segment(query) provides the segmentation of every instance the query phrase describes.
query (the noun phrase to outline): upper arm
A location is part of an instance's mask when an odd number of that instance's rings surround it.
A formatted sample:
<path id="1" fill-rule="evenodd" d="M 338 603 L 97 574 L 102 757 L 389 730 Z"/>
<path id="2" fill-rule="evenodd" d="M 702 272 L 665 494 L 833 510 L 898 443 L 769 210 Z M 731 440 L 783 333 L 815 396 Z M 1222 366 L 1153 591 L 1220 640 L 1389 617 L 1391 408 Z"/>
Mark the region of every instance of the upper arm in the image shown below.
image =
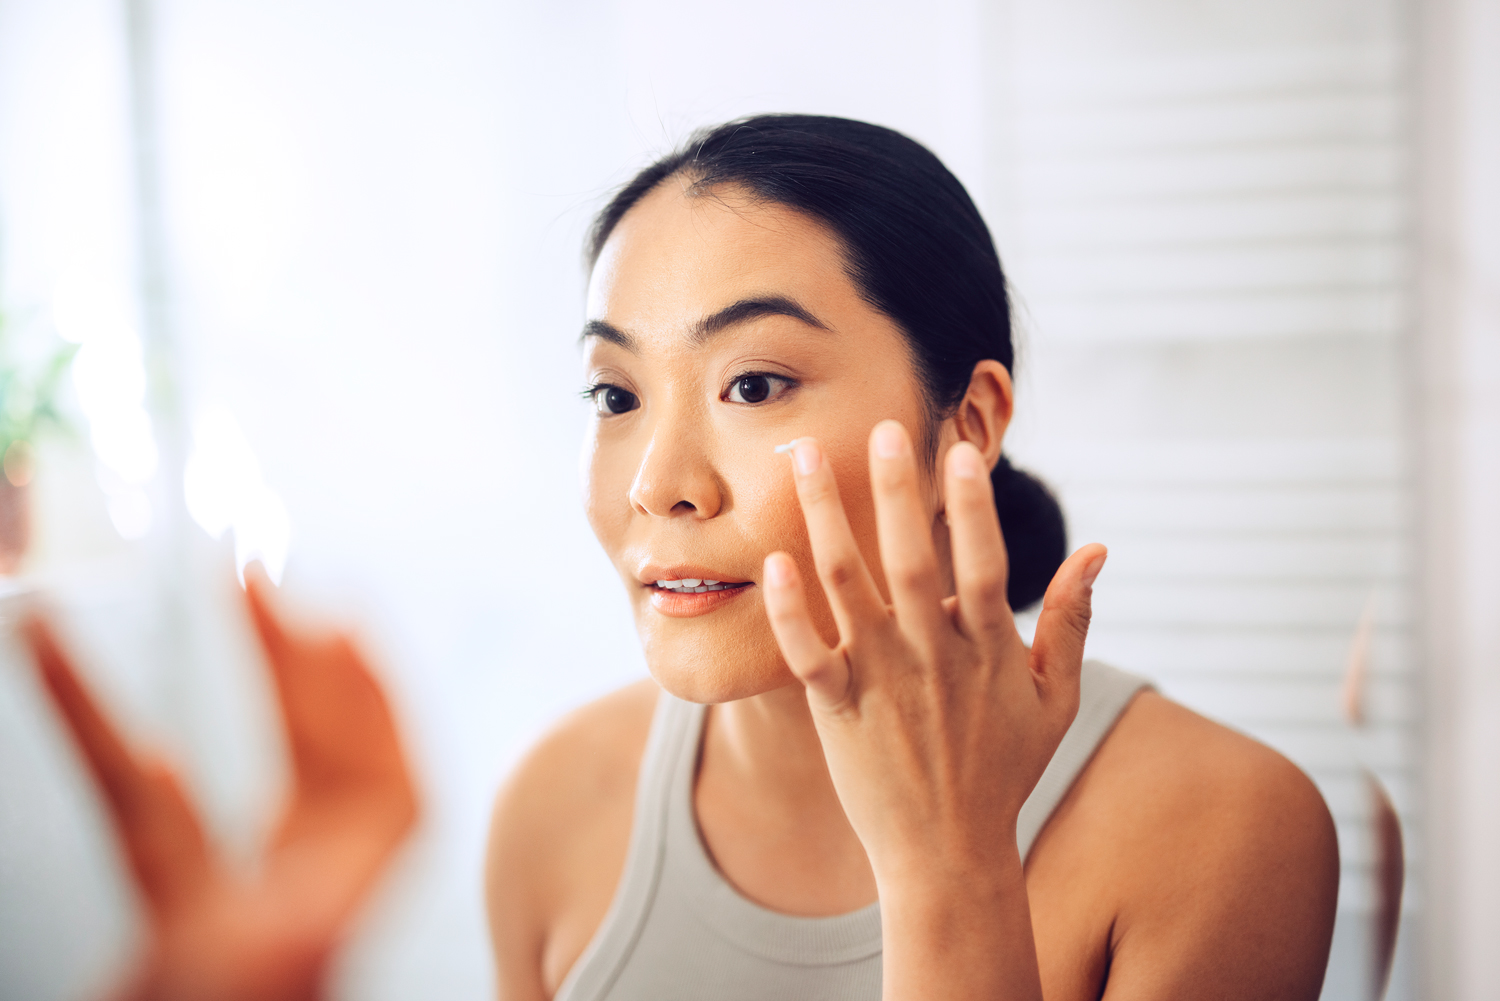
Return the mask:
<path id="1" fill-rule="evenodd" d="M 1276 752 L 1195 716 L 1197 723 L 1183 726 L 1180 738 L 1191 751 L 1161 792 L 1147 801 L 1150 820 L 1124 846 L 1138 856 L 1130 867 L 1134 875 L 1113 928 L 1105 998 L 1114 1001 L 1139 998 L 1314 999 L 1319 995 L 1328 955 L 1337 896 L 1339 865 L 1335 828 L 1322 797 L 1307 776 Z"/>
<path id="2" fill-rule="evenodd" d="M 658 689 L 648 679 L 604 698 L 568 716 L 524 758 L 500 790 L 493 812 L 486 857 L 485 892 L 499 997 L 504 1001 L 543 1001 L 551 997 L 604 915 L 623 866 L 633 813 L 636 773 L 649 728 Z"/>
<path id="3" fill-rule="evenodd" d="M 495 961 L 497 990 L 500 1001 L 544 1001 L 548 996 L 542 983 L 540 962 L 547 920 L 546 883 L 538 871 L 543 839 L 538 837 L 544 805 L 534 791 L 542 774 L 549 770 L 535 753 L 521 765 L 498 794 L 492 817 L 486 857 L 485 894 L 492 948 Z"/>

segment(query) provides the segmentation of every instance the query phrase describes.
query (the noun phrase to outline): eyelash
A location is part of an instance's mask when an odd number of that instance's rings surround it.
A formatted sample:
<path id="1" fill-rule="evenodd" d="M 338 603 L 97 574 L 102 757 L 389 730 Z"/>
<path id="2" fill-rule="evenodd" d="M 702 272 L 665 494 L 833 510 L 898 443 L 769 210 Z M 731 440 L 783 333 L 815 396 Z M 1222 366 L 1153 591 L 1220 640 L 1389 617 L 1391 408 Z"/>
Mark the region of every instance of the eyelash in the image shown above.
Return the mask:
<path id="1" fill-rule="evenodd" d="M 745 379 L 760 378 L 783 385 L 781 391 L 763 401 L 752 402 L 748 401 L 740 405 L 756 406 L 773 401 L 791 390 L 796 388 L 798 384 L 796 380 L 786 376 L 768 372 L 758 371 L 747 371 L 734 376 L 729 382 L 726 388 L 721 394 L 721 399 L 725 399 Z"/>
<path id="2" fill-rule="evenodd" d="M 747 401 L 739 405 L 756 406 L 775 399 L 797 386 L 797 381 L 789 377 L 772 373 L 756 371 L 748 371 L 736 375 L 729 382 L 727 387 L 720 395 L 720 399 L 726 399 L 742 381 L 754 378 L 761 378 L 783 386 L 780 392 L 764 401 Z M 593 403 L 597 410 L 599 393 L 609 390 L 619 390 L 635 397 L 639 406 L 639 398 L 615 383 L 599 382 L 584 386 L 579 395 L 584 401 Z M 599 410 L 601 416 L 618 416 L 619 414 Z"/>
<path id="3" fill-rule="evenodd" d="M 639 398 L 633 393 L 614 383 L 598 382 L 584 387 L 580 393 L 581 398 L 586 402 L 592 403 L 599 416 L 604 417 L 621 415 L 635 409 L 639 406 Z M 636 401 L 634 406 L 625 411 L 615 412 L 600 407 L 599 394 L 610 390 L 618 390 L 630 396 Z"/>

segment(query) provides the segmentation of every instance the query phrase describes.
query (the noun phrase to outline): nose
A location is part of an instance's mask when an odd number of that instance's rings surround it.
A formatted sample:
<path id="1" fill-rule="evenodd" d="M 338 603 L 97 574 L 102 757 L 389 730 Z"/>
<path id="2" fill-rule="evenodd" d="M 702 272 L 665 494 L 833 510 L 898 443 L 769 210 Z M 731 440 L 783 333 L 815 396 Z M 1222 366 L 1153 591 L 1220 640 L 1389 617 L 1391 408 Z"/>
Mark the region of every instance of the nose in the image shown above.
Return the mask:
<path id="1" fill-rule="evenodd" d="M 723 485 L 707 455 L 694 445 L 691 436 L 658 427 L 648 443 L 629 491 L 630 502 L 638 512 L 659 517 L 687 517 L 707 519 L 717 516 L 723 507 L 725 494 Z"/>

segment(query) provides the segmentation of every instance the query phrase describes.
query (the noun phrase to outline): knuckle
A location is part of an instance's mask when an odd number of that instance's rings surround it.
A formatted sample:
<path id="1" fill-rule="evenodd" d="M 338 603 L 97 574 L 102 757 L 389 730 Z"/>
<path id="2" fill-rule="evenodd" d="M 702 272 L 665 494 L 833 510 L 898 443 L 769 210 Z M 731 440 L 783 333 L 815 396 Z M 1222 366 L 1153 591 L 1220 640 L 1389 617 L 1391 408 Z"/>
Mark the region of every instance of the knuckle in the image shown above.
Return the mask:
<path id="1" fill-rule="evenodd" d="M 1062 691 L 1054 693 L 1055 697 L 1051 710 L 1055 714 L 1054 731 L 1054 742 L 1060 742 L 1076 718 L 1081 702 L 1079 687 L 1075 684 L 1063 687 Z"/>
<path id="2" fill-rule="evenodd" d="M 798 673 L 806 684 L 819 689 L 826 689 L 836 680 L 834 666 L 826 656 L 803 667 Z"/>
<path id="3" fill-rule="evenodd" d="M 842 590 L 850 586 L 858 579 L 858 564 L 849 554 L 842 554 L 829 561 L 822 573 L 825 583 L 833 590 Z"/>
<path id="4" fill-rule="evenodd" d="M 855 708 L 852 696 L 851 677 L 847 663 L 838 653 L 830 653 L 820 659 L 807 670 L 799 673 L 804 684 L 817 698 L 826 714 L 835 719 L 847 719 L 849 712 Z"/>
<path id="5" fill-rule="evenodd" d="M 975 575 L 965 582 L 969 593 L 985 608 L 992 608 L 1007 600 L 1007 583 L 1003 574 L 992 571 L 986 571 Z"/>
<path id="6" fill-rule="evenodd" d="M 799 612 L 795 605 L 783 598 L 766 601 L 768 618 L 775 627 L 786 627 L 795 623 L 799 618 Z"/>
<path id="7" fill-rule="evenodd" d="M 1086 635 L 1090 626 L 1092 614 L 1090 607 L 1073 605 L 1064 611 L 1064 621 L 1080 636 Z"/>
<path id="8" fill-rule="evenodd" d="M 931 576 L 931 569 L 925 562 L 898 560 L 887 566 L 886 571 L 888 581 L 892 588 L 907 590 L 913 590 L 925 587 Z"/>
<path id="9" fill-rule="evenodd" d="M 876 464 L 872 469 L 872 478 L 877 488 L 887 492 L 899 491 L 915 483 L 915 471 L 909 462 L 887 460 Z"/>
<path id="10" fill-rule="evenodd" d="M 837 497 L 835 484 L 830 477 L 812 477 L 802 483 L 800 487 L 801 497 L 806 504 L 815 506 L 828 504 L 835 501 Z"/>

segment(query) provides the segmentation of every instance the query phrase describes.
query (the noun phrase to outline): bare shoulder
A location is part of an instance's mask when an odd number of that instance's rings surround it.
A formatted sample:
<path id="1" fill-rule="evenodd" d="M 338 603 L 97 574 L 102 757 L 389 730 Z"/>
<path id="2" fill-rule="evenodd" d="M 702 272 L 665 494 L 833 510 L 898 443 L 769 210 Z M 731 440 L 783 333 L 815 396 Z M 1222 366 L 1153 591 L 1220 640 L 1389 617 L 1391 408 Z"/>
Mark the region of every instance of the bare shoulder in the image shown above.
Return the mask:
<path id="1" fill-rule="evenodd" d="M 1310 778 L 1283 755 L 1254 739 L 1208 719 L 1149 690 L 1132 701 L 1090 765 L 1090 784 L 1133 804 L 1133 813 L 1146 823 L 1137 825 L 1136 836 L 1158 842 L 1205 841 L 1203 852 L 1243 858 L 1243 850 L 1265 842 L 1281 859 L 1295 857 L 1300 849 L 1321 849 L 1334 832 L 1325 802 Z"/>
<path id="2" fill-rule="evenodd" d="M 486 864 L 486 897 L 503 998 L 525 999 L 550 997 L 604 915 L 624 865 L 632 819 L 638 767 L 646 744 L 659 689 L 652 679 L 645 679 L 580 708 L 562 719 L 521 760 L 497 795 L 491 822 Z"/>
<path id="3" fill-rule="evenodd" d="M 1079 875 L 1090 872 L 1106 944 L 1107 998 L 1211 995 L 1228 998 L 1316 998 L 1321 985 L 1337 899 L 1339 864 L 1334 823 L 1318 789 L 1298 767 L 1274 750 L 1150 691 L 1132 701 L 1042 835 L 1055 841 L 1043 866 L 1077 865 Z"/>

